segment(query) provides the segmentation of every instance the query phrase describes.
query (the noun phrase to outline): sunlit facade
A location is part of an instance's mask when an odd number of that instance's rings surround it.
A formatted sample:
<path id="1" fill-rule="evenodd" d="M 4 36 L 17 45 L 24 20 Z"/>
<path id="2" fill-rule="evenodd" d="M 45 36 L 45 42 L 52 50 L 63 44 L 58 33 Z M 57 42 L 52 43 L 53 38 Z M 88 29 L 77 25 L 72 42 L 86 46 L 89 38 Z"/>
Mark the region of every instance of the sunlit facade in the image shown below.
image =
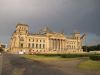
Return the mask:
<path id="1" fill-rule="evenodd" d="M 30 33 L 29 30 L 29 26 L 25 24 L 17 24 L 16 29 L 12 35 L 10 40 L 9 47 L 9 52 L 17 54 L 21 51 L 27 54 L 31 53 L 34 54 L 41 54 L 50 53 L 54 54 L 67 53 L 82 53 L 83 51 L 82 46 L 84 35 L 82 37 L 79 32 L 74 33 L 70 36 L 67 36 L 63 33 L 59 33 L 51 31 L 48 27 L 45 27 L 38 32 L 36 33 Z"/>

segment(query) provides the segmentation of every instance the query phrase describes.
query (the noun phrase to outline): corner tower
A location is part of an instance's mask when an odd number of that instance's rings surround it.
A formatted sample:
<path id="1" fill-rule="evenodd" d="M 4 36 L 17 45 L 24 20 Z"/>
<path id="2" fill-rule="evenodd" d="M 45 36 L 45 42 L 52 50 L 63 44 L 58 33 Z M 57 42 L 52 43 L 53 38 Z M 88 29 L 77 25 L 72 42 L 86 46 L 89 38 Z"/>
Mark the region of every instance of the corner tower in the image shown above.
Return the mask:
<path id="1" fill-rule="evenodd" d="M 28 25 L 24 24 L 17 24 L 16 29 L 16 33 L 22 35 L 24 35 L 28 33 L 28 29 L 29 29 Z"/>
<path id="2" fill-rule="evenodd" d="M 10 38 L 9 48 L 10 52 L 14 53 L 18 53 L 21 49 L 22 50 L 27 47 L 27 37 L 29 32 L 28 31 L 29 26 L 25 24 L 17 24 L 16 29 L 12 35 L 11 40 Z"/>
<path id="3" fill-rule="evenodd" d="M 74 35 L 74 37 L 77 41 L 77 50 L 79 50 L 79 52 L 83 52 L 82 45 L 81 34 L 79 32 L 75 32 Z"/>

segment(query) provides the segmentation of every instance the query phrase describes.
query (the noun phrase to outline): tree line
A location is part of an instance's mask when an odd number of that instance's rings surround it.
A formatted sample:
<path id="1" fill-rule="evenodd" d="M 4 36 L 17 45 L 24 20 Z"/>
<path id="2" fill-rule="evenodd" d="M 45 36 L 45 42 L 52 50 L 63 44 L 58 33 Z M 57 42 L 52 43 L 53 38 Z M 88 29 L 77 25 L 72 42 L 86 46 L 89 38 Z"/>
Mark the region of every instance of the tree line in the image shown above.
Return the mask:
<path id="1" fill-rule="evenodd" d="M 92 46 L 83 46 L 83 51 L 88 51 L 86 52 L 93 51 L 100 51 L 100 44 Z"/>

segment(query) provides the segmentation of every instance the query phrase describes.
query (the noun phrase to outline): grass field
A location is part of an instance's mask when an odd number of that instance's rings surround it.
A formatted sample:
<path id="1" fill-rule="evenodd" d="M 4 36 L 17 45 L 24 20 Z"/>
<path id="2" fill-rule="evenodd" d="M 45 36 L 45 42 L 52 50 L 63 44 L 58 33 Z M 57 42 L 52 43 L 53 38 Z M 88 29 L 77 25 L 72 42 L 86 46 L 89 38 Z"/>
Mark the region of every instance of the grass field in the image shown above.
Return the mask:
<path id="1" fill-rule="evenodd" d="M 63 58 L 59 56 L 50 56 L 38 55 L 20 55 L 23 57 L 34 60 L 75 60 L 80 58 Z"/>
<path id="2" fill-rule="evenodd" d="M 86 58 L 86 57 L 84 58 L 84 57 L 77 57 L 77 58 L 62 58 L 61 56 L 45 56 L 45 55 L 21 55 L 21 57 L 27 58 L 27 59 L 31 59 L 31 60 L 40 60 L 40 61 L 58 61 L 59 60 L 60 61 L 60 60 L 64 60 L 64 61 L 74 61 L 74 60 L 80 60 L 80 61 L 82 60 L 82 62 L 79 65 L 77 65 L 80 69 L 84 69 L 84 70 L 100 70 L 100 61 L 94 61 L 89 59 L 89 58 Z M 81 59 L 81 60 L 80 59 Z"/>
<path id="3" fill-rule="evenodd" d="M 79 68 L 89 70 L 100 70 L 100 61 L 86 60 L 88 61 L 84 61 L 79 64 Z"/>

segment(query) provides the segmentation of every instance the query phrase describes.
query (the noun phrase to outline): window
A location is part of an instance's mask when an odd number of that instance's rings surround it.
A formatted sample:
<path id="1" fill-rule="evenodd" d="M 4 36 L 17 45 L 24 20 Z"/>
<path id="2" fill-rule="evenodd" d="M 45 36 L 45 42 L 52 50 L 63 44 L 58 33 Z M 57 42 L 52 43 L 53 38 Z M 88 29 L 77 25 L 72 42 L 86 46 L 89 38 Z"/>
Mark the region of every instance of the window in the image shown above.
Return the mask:
<path id="1" fill-rule="evenodd" d="M 41 43 L 39 47 L 40 49 L 41 47 Z"/>
<path id="2" fill-rule="evenodd" d="M 29 42 L 28 46 L 30 49 L 31 46 Z"/>
<path id="3" fill-rule="evenodd" d="M 74 48 L 75 50 L 75 45 Z"/>
<path id="4" fill-rule="evenodd" d="M 30 42 L 30 39 L 29 40 Z"/>
<path id="5" fill-rule="evenodd" d="M 33 41 L 34 43 L 34 38 Z"/>
<path id="6" fill-rule="evenodd" d="M 32 45 L 32 48 L 34 48 L 34 42 Z"/>
<path id="7" fill-rule="evenodd" d="M 41 43 L 41 40 L 40 41 Z"/>
<path id="8" fill-rule="evenodd" d="M 38 42 L 38 40 L 35 41 Z"/>
<path id="9" fill-rule="evenodd" d="M 38 48 L 38 44 L 36 44 L 36 48 Z"/>
<path id="10" fill-rule="evenodd" d="M 22 44 L 21 42 L 20 47 L 23 48 L 23 43 Z"/>
<path id="11" fill-rule="evenodd" d="M 45 44 L 43 44 L 43 48 L 45 48 Z"/>

